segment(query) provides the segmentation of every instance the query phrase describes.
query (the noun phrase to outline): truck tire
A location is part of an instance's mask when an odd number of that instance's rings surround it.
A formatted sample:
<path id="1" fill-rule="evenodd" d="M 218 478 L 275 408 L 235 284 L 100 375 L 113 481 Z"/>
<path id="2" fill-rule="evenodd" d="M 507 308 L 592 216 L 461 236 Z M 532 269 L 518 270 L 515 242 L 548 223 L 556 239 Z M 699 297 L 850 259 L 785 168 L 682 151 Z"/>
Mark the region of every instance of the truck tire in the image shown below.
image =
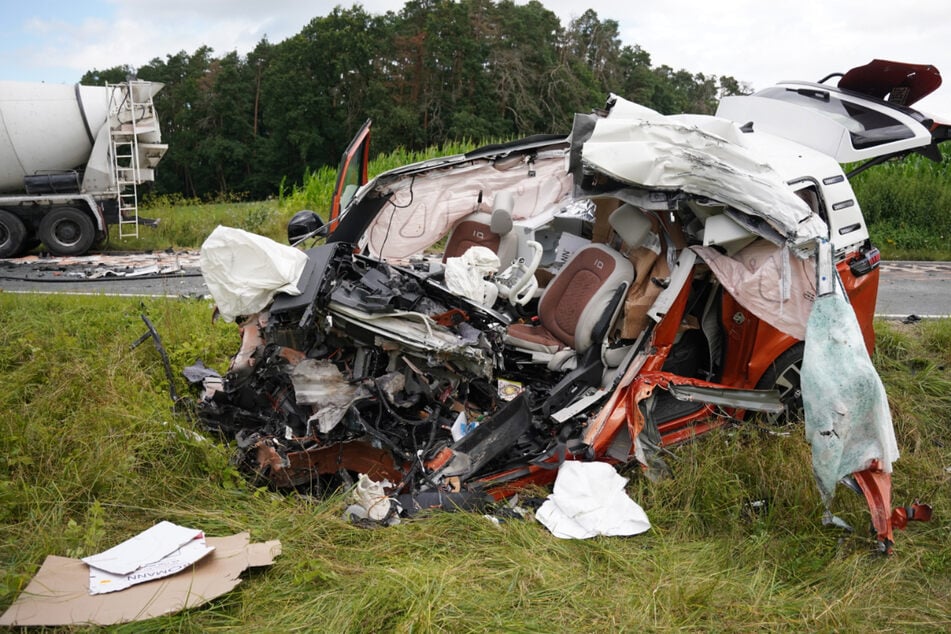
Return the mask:
<path id="1" fill-rule="evenodd" d="M 91 218 L 81 210 L 71 207 L 58 207 L 46 214 L 40 222 L 39 231 L 39 237 L 52 254 L 62 256 L 82 255 L 92 246 L 96 236 L 95 227 Z"/>
<path id="2" fill-rule="evenodd" d="M 26 238 L 26 228 L 22 221 L 15 215 L 5 210 L 0 210 L 0 258 L 8 258 L 17 256 L 20 252 Z"/>
<path id="3" fill-rule="evenodd" d="M 775 389 L 779 391 L 781 400 L 786 406 L 786 411 L 780 414 L 770 415 L 765 415 L 766 420 L 771 423 L 781 425 L 802 421 L 804 417 L 804 411 L 801 387 L 801 371 L 804 353 L 804 342 L 799 341 L 778 356 L 765 372 L 757 385 L 757 389 Z"/>

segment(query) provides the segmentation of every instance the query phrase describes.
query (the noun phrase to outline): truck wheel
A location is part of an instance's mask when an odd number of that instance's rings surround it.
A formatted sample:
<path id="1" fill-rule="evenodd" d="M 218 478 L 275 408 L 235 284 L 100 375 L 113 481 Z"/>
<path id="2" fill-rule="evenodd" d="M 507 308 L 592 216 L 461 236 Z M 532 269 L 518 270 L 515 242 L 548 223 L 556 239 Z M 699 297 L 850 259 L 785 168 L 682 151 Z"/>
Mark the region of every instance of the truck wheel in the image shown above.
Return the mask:
<path id="1" fill-rule="evenodd" d="M 46 214 L 41 221 L 39 228 L 39 237 L 53 255 L 65 256 L 78 255 L 85 253 L 92 245 L 96 236 L 95 228 L 92 219 L 85 213 L 73 207 L 59 207 Z"/>
<path id="2" fill-rule="evenodd" d="M 781 400 L 786 406 L 786 412 L 779 414 L 764 415 L 768 422 L 781 425 L 802 421 L 804 416 L 804 411 L 801 387 L 801 371 L 804 353 L 804 342 L 798 342 L 777 357 L 775 361 L 768 367 L 757 385 L 757 389 L 775 389 L 779 391 Z"/>
<path id="3" fill-rule="evenodd" d="M 5 258 L 14 257 L 18 255 L 24 243 L 26 236 L 26 229 L 24 224 L 17 216 L 5 210 L 0 210 L 0 258 Z"/>

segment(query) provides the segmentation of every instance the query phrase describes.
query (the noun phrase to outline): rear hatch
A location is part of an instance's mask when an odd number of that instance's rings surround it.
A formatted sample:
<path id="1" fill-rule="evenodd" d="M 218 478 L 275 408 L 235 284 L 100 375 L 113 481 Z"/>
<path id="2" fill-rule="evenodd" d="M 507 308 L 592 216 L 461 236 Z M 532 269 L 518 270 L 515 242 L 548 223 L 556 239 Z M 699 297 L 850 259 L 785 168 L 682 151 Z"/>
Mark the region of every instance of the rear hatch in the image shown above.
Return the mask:
<path id="1" fill-rule="evenodd" d="M 928 148 L 935 140 L 932 134 L 933 120 L 907 106 L 934 90 L 941 82 L 939 73 L 933 67 L 876 60 L 869 64 L 849 71 L 840 77 L 838 85 L 793 81 L 785 81 L 749 96 L 724 97 L 721 101 L 716 114 L 743 125 L 752 123 L 754 130 L 765 132 L 796 142 L 832 157 L 840 163 L 852 163 Z"/>

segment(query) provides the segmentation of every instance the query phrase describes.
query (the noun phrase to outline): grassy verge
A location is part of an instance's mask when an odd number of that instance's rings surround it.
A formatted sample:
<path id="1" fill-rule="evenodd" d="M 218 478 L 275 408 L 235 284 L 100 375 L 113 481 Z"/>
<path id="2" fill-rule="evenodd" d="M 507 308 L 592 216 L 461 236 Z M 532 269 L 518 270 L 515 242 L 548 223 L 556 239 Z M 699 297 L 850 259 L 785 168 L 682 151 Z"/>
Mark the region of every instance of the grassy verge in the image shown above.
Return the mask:
<path id="1" fill-rule="evenodd" d="M 939 630 L 951 627 L 951 522 L 943 510 L 951 507 L 951 454 L 946 437 L 951 388 L 951 320 L 905 326 L 880 323 L 877 361 L 891 398 L 902 455 L 894 479 L 895 503 L 907 503 L 917 496 L 936 506 L 936 519 L 898 534 L 895 557 L 873 556 L 863 501 L 840 487 L 837 511 L 861 530 L 851 535 L 820 526 L 821 505 L 811 477 L 809 450 L 798 427 L 786 434 L 755 427 L 732 428 L 678 449 L 673 480 L 651 485 L 634 470 L 628 490 L 649 514 L 655 527 L 643 536 L 570 542 L 554 538 L 538 523 L 514 521 L 497 526 L 477 514 L 436 514 L 387 529 L 363 530 L 342 521 L 343 497 L 321 501 L 251 488 L 229 465 L 229 450 L 171 412 L 167 381 L 152 343 L 129 349 L 144 329 L 139 314 L 147 313 L 161 334 L 176 372 L 198 358 L 221 369 L 238 344 L 234 325 L 210 322 L 210 305 L 201 301 L 0 295 L 0 411 L 4 412 L 0 437 L 0 609 L 9 605 L 48 554 L 86 555 L 101 550 L 163 519 L 201 528 L 213 536 L 249 529 L 254 540 L 281 539 L 285 551 L 272 567 L 252 572 L 236 590 L 206 607 L 118 629 L 123 631 L 481 631 L 562 632 L 635 630 Z M 749 502 L 765 501 L 754 511 Z"/>
<path id="2" fill-rule="evenodd" d="M 947 211 L 951 205 L 951 189 L 948 178 L 951 161 L 951 147 L 942 147 L 943 159 L 940 163 L 931 161 L 919 155 L 911 155 L 899 161 L 888 162 L 863 172 L 852 180 L 852 185 L 865 217 L 873 241 L 880 248 L 885 259 L 898 260 L 951 260 L 951 215 Z"/>

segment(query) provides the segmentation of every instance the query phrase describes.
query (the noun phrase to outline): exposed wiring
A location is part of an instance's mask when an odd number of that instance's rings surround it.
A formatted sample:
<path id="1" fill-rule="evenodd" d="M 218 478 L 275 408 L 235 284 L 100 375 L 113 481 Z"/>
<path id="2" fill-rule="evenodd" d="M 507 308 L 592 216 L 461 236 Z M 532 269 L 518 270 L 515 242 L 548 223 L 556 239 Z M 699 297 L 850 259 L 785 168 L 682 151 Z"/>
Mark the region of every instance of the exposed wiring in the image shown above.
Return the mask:
<path id="1" fill-rule="evenodd" d="M 398 205 L 392 201 L 392 197 L 387 201 L 392 207 L 390 217 L 387 226 L 383 241 L 380 247 L 379 252 L 380 257 L 385 259 L 383 253 L 384 255 L 385 246 L 387 242 L 395 215 L 397 210 L 409 208 L 413 204 L 415 196 L 414 191 L 414 186 L 416 177 L 414 174 L 411 178 L 409 186 L 409 200 L 403 205 Z"/>

